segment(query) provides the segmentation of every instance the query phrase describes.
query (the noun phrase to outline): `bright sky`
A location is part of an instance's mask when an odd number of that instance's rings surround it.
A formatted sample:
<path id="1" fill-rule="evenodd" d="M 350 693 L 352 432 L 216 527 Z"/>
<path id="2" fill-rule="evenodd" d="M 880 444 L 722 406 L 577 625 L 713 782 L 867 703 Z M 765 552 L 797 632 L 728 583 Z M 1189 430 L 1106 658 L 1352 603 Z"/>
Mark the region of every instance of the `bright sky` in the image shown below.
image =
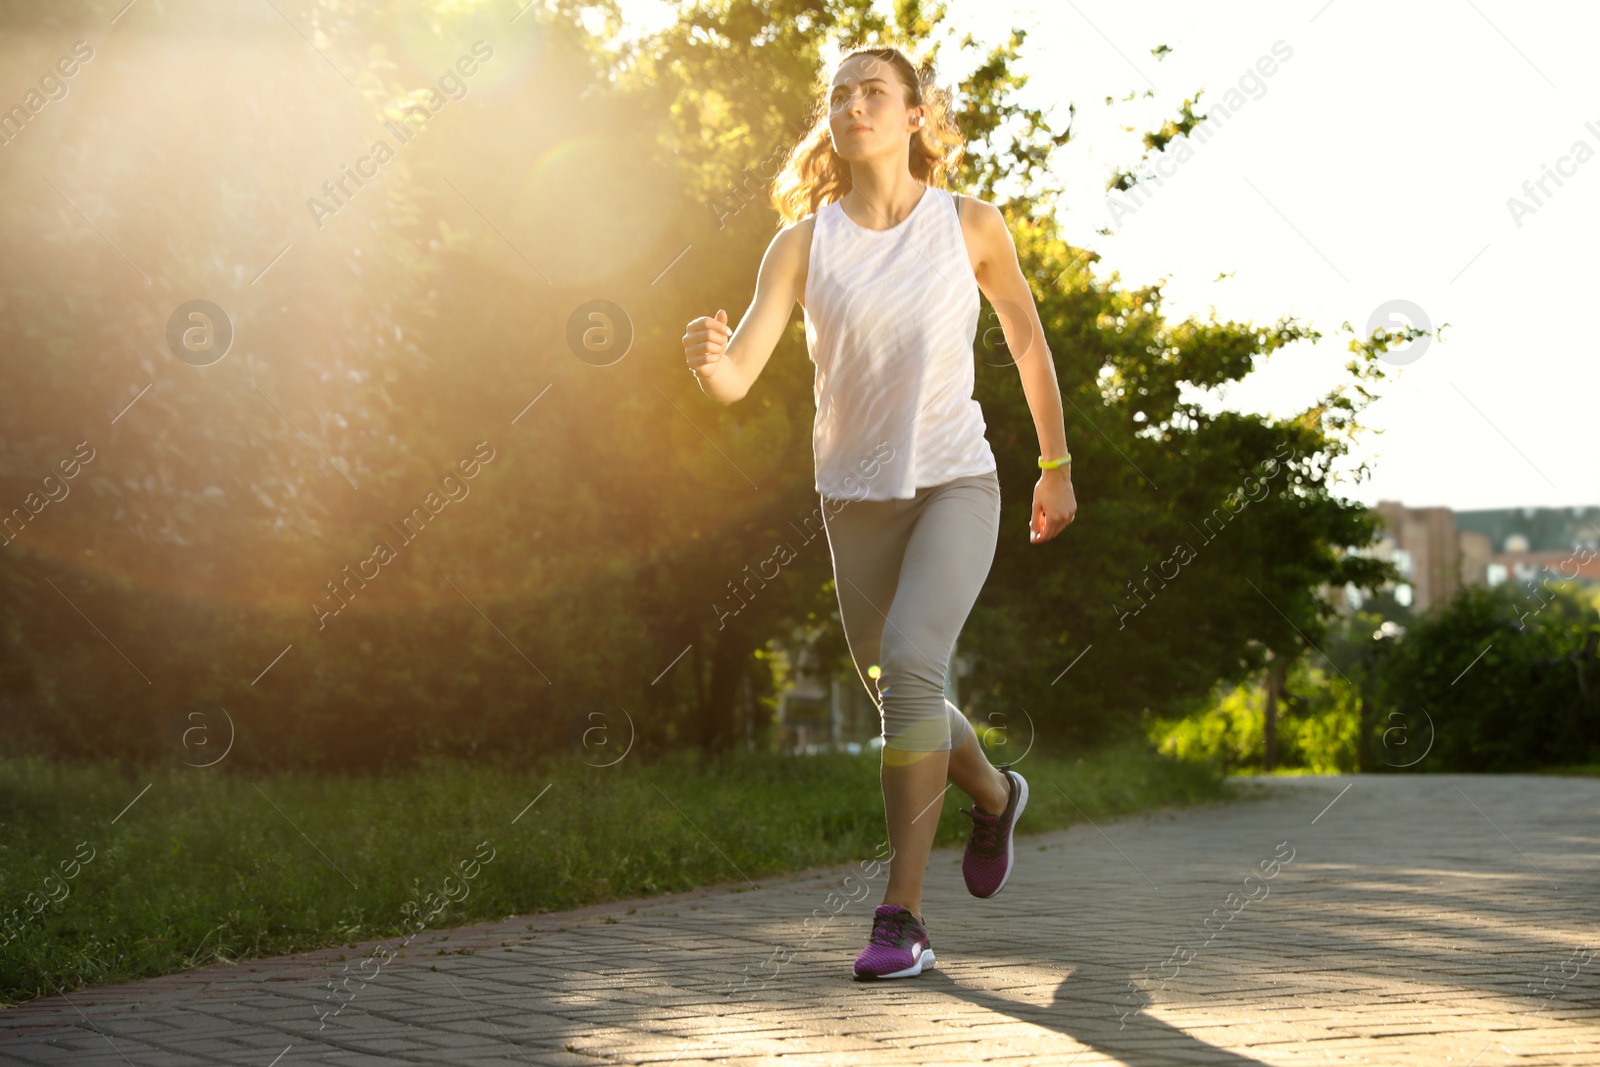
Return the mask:
<path id="1" fill-rule="evenodd" d="M 1364 419 L 1381 435 L 1366 434 L 1350 464 L 1368 461 L 1373 476 L 1341 486 L 1355 500 L 1472 508 L 1600 504 L 1600 465 L 1594 463 L 1600 371 L 1596 339 L 1573 328 L 1600 275 L 1580 234 L 1600 235 L 1600 78 L 1590 52 L 1600 33 L 1600 6 L 1570 2 L 1527 7 L 1504 0 L 1434 0 L 1404 4 L 1351 0 L 1201 4 L 1156 0 L 1132 5 L 1101 0 L 949 0 L 951 31 L 996 44 L 1015 26 L 1025 27 L 1023 103 L 1049 109 L 1064 127 L 1069 100 L 1077 105 L 1076 140 L 1057 153 L 1056 180 L 1065 190 L 1067 237 L 1102 254 L 1099 271 L 1119 270 L 1126 286 L 1164 280 L 1168 318 L 1216 316 L 1264 325 L 1291 314 L 1325 333 L 1323 342 L 1281 351 L 1262 370 L 1218 399 L 1219 405 L 1284 415 L 1302 409 L 1344 377 L 1348 321 L 1365 337 L 1374 311 L 1394 300 L 1412 303 L 1442 335 L 1404 367 L 1393 367 Z M 1109 174 L 1140 159 L 1140 138 L 1202 86 L 1201 112 L 1275 51 L 1278 56 L 1245 94 L 1247 102 L 1130 213 L 1112 220 L 1103 188 Z M 658 0 L 622 0 L 643 27 L 670 9 Z M 1153 89 L 1155 96 L 1107 108 L 1102 101 Z M 1531 208 L 1515 219 L 1506 201 L 1514 196 Z M 1174 50 L 1159 62 L 1150 51 L 1163 43 Z M 940 73 L 948 85 L 964 72 L 948 67 Z M 942 51 L 946 65 L 959 58 L 953 44 Z"/>

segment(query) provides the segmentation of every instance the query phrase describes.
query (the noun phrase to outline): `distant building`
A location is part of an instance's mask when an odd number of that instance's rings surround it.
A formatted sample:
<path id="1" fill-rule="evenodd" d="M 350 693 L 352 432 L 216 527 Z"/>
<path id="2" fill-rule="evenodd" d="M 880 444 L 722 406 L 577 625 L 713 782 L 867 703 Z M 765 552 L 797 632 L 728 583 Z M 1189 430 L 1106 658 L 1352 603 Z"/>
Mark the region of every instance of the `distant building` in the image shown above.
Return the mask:
<path id="1" fill-rule="evenodd" d="M 1521 551 L 1569 551 L 1577 544 L 1585 541 L 1592 546 L 1600 535 L 1600 506 L 1551 508 L 1528 507 L 1461 511 L 1455 513 L 1457 526 L 1462 529 L 1480 532 L 1489 537 L 1497 554 L 1507 551 L 1507 542 L 1519 537 L 1526 542 Z"/>
<path id="2" fill-rule="evenodd" d="M 808 644 L 784 647 L 790 666 L 789 686 L 778 693 L 776 723 L 779 749 L 789 752 L 844 748 L 851 741 L 866 741 L 862 722 L 871 707 L 870 697 L 858 681 L 853 688 L 846 688 L 841 677 L 822 670 L 821 658 Z"/>
<path id="3" fill-rule="evenodd" d="M 1498 554 L 1489 565 L 1489 585 L 1493 586 L 1509 581 L 1527 585 L 1545 578 L 1572 578 L 1583 584 L 1600 583 L 1600 549 L 1585 563 L 1575 548 L 1562 551 L 1514 552 Z M 1589 548 L 1596 549 L 1592 543 Z"/>
<path id="4" fill-rule="evenodd" d="M 1600 582 L 1600 507 L 1541 508 L 1527 507 L 1457 512 L 1456 520 L 1459 527 L 1484 534 L 1492 545 L 1485 584 L 1495 586 L 1507 581 L 1533 582 L 1545 571 L 1585 583 Z M 1576 550 L 1588 548 L 1593 556 L 1582 562 L 1590 554 Z"/>
<path id="5" fill-rule="evenodd" d="M 1600 507 L 1496 509 L 1456 512 L 1446 507 L 1409 508 L 1397 501 L 1381 501 L 1375 508 L 1385 528 L 1378 542 L 1366 550 L 1369 555 L 1394 562 L 1403 580 L 1389 587 L 1398 603 L 1420 613 L 1449 600 L 1465 585 L 1495 586 L 1507 581 L 1533 582 L 1545 570 L 1587 582 L 1600 581 L 1600 550 L 1585 564 L 1575 552 L 1580 546 L 1600 547 Z M 1346 587 L 1340 600 L 1342 609 L 1360 608 L 1364 597 L 1352 587 Z"/>
<path id="6" fill-rule="evenodd" d="M 1464 585 L 1485 585 L 1491 546 L 1488 538 L 1479 532 L 1458 530 L 1453 511 L 1446 507 L 1409 508 L 1397 501 L 1381 501 L 1374 509 L 1383 521 L 1384 532 L 1373 554 L 1394 561 L 1404 580 L 1394 588 L 1397 602 L 1421 613 L 1452 598 Z"/>
<path id="7" fill-rule="evenodd" d="M 826 671 L 820 657 L 811 646 L 797 641 L 782 647 L 790 665 L 790 685 L 778 694 L 776 723 L 779 749 L 788 752 L 813 752 L 823 750 L 859 751 L 881 734 L 880 715 L 868 692 L 852 669 L 850 675 Z M 945 696 L 959 707 L 956 680 L 971 673 L 971 659 L 958 654 L 952 654 L 951 670 L 946 682 Z"/>

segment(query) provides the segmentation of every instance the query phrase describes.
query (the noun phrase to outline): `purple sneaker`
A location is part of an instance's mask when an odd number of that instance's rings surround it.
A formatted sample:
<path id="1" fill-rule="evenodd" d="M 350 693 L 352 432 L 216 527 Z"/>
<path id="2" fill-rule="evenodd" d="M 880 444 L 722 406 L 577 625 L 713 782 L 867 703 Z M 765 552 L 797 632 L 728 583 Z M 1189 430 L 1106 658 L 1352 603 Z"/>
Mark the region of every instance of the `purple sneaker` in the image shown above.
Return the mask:
<path id="1" fill-rule="evenodd" d="M 973 823 L 962 866 L 965 882 L 972 895 L 982 898 L 993 897 L 1006 884 L 1014 863 L 1013 827 L 1027 805 L 1028 785 L 1020 774 L 1010 770 L 1009 764 L 1001 764 L 999 769 L 1010 782 L 1010 792 L 1006 808 L 998 815 L 985 814 L 975 803 L 968 809 L 960 809 L 972 818 Z"/>
<path id="2" fill-rule="evenodd" d="M 854 965 L 855 977 L 859 980 L 898 978 L 915 976 L 934 964 L 935 958 L 925 925 L 904 906 L 884 903 L 875 909 L 873 931 L 868 945 L 857 958 Z"/>

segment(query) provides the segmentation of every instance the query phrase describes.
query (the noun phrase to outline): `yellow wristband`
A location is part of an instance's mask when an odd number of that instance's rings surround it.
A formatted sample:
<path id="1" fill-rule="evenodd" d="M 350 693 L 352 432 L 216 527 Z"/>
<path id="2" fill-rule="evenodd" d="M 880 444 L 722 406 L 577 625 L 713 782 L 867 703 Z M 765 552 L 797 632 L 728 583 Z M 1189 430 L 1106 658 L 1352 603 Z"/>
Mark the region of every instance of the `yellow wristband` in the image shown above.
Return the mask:
<path id="1" fill-rule="evenodd" d="M 1071 455 L 1069 451 L 1066 455 L 1058 459 L 1052 460 L 1047 460 L 1042 456 L 1038 457 L 1038 466 L 1042 469 L 1055 469 L 1071 463 Z"/>

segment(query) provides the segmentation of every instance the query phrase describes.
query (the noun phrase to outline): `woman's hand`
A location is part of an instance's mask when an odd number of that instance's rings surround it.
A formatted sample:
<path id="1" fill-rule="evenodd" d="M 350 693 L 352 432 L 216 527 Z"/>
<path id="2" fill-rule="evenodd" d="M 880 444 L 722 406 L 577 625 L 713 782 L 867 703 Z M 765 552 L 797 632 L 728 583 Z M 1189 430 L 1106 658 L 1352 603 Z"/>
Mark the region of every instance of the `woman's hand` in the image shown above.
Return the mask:
<path id="1" fill-rule="evenodd" d="M 1074 520 L 1077 507 L 1074 490 L 1070 478 L 1070 463 L 1062 467 L 1043 471 L 1035 488 L 1030 523 L 1030 543 L 1040 543 L 1054 538 Z"/>
<path id="2" fill-rule="evenodd" d="M 686 362 L 694 372 L 702 378 L 710 378 L 720 364 L 725 352 L 730 333 L 725 310 L 719 309 L 715 318 L 702 316 L 689 323 L 683 339 Z"/>

